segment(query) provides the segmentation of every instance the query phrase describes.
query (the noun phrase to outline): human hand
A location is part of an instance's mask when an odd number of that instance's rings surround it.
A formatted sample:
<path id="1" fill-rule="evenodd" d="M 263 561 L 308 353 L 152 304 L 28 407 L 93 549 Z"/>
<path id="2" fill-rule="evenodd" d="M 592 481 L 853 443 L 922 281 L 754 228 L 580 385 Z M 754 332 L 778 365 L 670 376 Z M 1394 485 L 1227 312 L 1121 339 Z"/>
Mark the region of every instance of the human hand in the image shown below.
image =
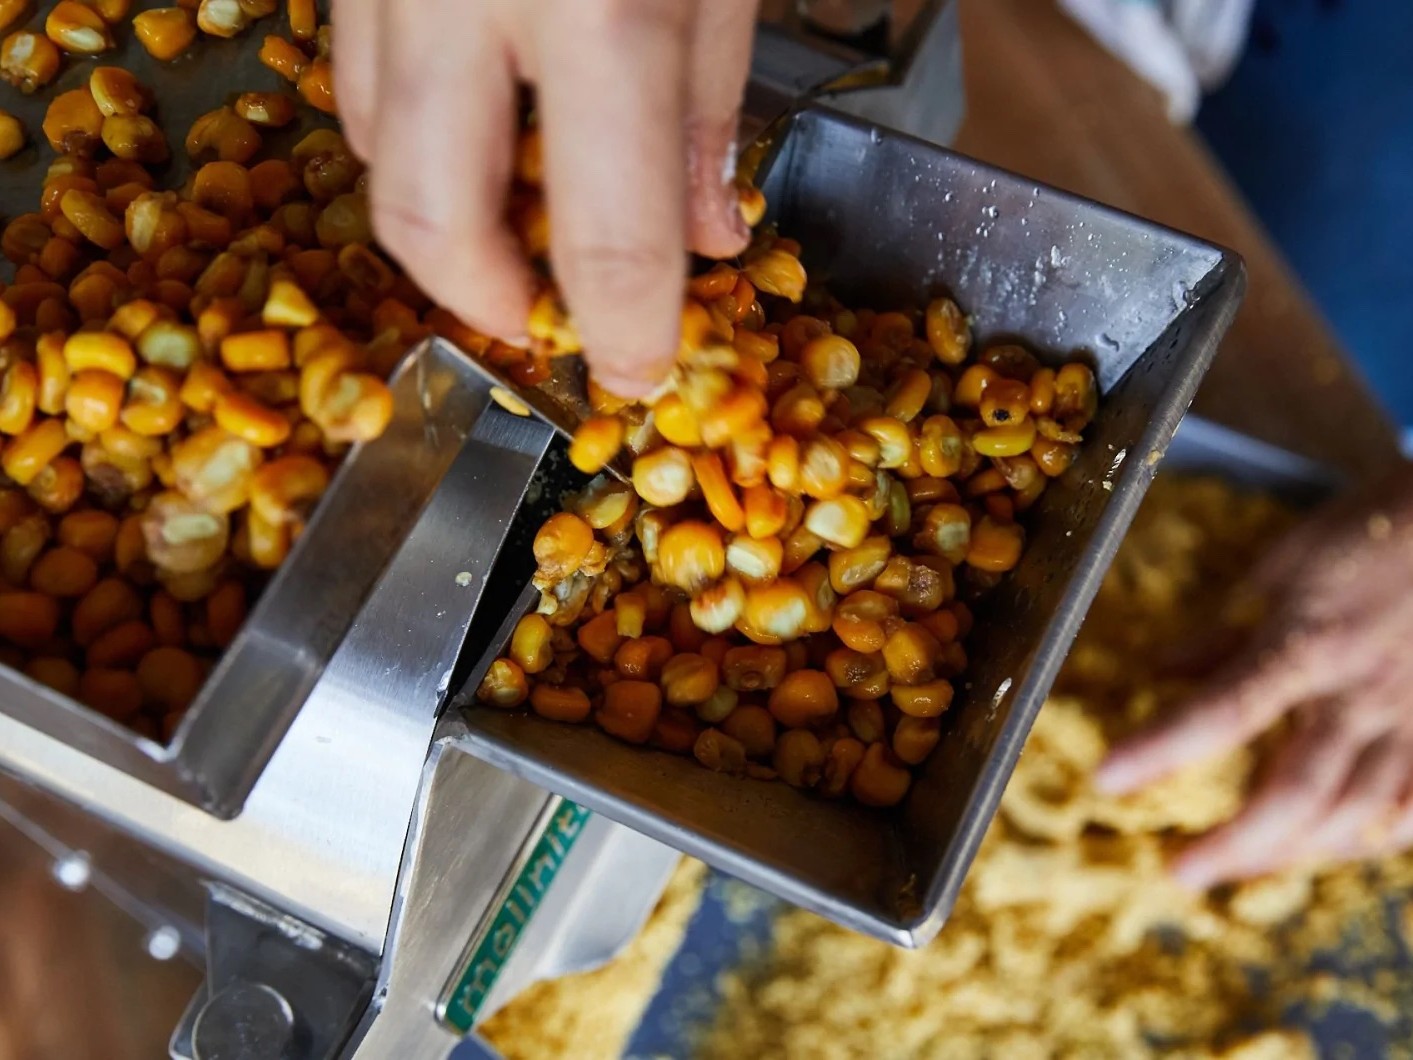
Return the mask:
<path id="1" fill-rule="evenodd" d="M 524 335 L 532 293 L 532 274 L 504 217 L 515 157 L 519 84 L 533 84 L 544 143 L 545 188 L 552 225 L 551 260 L 598 384 L 623 397 L 641 397 L 659 384 L 674 364 L 678 343 L 687 249 L 723 258 L 743 250 L 749 238 L 734 191 L 734 142 L 753 38 L 757 0 L 337 0 L 334 13 L 336 94 L 349 143 L 370 164 L 372 218 L 380 242 L 434 299 L 480 330 L 513 342 Z"/>
<path id="2" fill-rule="evenodd" d="M 1176 876 L 1195 890 L 1288 867 L 1370 856 L 1413 846 L 1413 468 L 1402 466 L 1376 485 L 1328 509 L 1294 531 L 1254 573 L 1248 589 L 1267 596 L 1272 607 L 1265 625 L 1189 702 L 1114 748 L 1096 776 L 1101 791 L 1124 794 L 1194 762 L 1224 753 L 1250 740 L 1288 714 L 1295 721 L 1242 810 L 1233 820 L 1196 841 L 1175 861 Z"/>

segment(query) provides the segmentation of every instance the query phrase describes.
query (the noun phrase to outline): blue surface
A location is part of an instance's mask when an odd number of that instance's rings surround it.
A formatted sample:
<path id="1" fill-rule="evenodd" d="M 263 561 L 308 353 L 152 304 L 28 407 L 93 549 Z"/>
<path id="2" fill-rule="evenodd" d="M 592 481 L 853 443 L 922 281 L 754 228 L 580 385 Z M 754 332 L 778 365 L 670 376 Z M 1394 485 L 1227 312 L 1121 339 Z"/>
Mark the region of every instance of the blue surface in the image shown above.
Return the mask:
<path id="1" fill-rule="evenodd" d="M 1231 81 L 1206 102 L 1197 123 L 1395 417 L 1406 427 L 1413 426 L 1413 315 L 1408 304 L 1413 292 L 1413 35 L 1413 3 L 1408 0 L 1257 0 L 1251 43 Z"/>

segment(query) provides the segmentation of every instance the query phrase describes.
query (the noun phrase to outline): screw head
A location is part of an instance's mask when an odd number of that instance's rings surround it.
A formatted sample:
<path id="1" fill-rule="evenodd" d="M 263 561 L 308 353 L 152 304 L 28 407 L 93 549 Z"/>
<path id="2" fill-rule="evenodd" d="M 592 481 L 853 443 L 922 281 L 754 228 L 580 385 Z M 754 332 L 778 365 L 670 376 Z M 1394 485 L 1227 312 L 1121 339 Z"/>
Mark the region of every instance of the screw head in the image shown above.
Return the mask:
<path id="1" fill-rule="evenodd" d="M 192 1039 L 195 1060 L 289 1060 L 294 1036 L 294 1013 L 288 1002 L 279 992 L 264 984 L 239 981 L 228 986 L 208 1000 L 196 1018 Z"/>

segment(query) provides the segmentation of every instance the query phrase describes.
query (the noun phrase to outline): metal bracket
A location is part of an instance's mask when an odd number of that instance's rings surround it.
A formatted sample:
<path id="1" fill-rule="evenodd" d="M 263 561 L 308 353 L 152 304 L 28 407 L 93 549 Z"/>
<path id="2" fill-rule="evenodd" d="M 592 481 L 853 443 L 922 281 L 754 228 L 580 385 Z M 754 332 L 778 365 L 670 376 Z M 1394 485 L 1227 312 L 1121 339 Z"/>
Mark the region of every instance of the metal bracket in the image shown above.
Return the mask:
<path id="1" fill-rule="evenodd" d="M 207 978 L 178 1024 L 169 1047 L 174 1060 L 329 1060 L 337 1055 L 369 1003 L 378 970 L 378 958 L 230 888 L 216 884 L 210 885 L 207 909 Z"/>

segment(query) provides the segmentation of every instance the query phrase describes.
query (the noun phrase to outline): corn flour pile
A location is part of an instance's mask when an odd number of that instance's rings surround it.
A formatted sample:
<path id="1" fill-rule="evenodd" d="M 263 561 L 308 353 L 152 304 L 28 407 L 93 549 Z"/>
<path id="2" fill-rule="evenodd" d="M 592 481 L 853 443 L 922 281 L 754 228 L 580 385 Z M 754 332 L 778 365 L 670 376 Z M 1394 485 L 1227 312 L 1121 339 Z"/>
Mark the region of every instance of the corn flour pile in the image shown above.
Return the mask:
<path id="1" fill-rule="evenodd" d="M 1383 1055 L 1413 1056 L 1406 1019 L 1413 1013 L 1413 974 L 1391 968 L 1405 953 L 1413 923 L 1392 913 L 1385 897 L 1413 889 L 1413 857 L 1312 875 L 1294 874 L 1230 888 L 1205 899 L 1189 896 L 1163 872 L 1165 858 L 1188 836 L 1232 815 L 1255 761 L 1249 750 L 1189 771 L 1133 798 L 1114 800 L 1097 795 L 1087 783 L 1111 739 L 1178 701 L 1189 686 L 1167 676 L 1177 648 L 1211 626 L 1229 587 L 1292 518 L 1270 499 L 1242 495 L 1213 480 L 1170 480 L 1157 483 L 1101 592 L 1053 700 L 1043 709 L 954 914 L 936 942 L 919 952 L 906 952 L 845 932 L 808 913 L 789 911 L 776 922 L 773 950 L 758 966 L 727 978 L 722 1007 L 700 1046 L 704 1058 L 892 1059 L 1221 1057 L 1230 1060 L 1281 1060 L 1319 1055 L 1302 1032 L 1282 1028 L 1293 1011 L 1313 1019 L 1336 1005 L 1383 1024 L 1392 1044 Z M 1336 947 L 1359 974 L 1308 971 Z M 1356 1055 L 1337 1046 L 1330 1055 Z"/>

